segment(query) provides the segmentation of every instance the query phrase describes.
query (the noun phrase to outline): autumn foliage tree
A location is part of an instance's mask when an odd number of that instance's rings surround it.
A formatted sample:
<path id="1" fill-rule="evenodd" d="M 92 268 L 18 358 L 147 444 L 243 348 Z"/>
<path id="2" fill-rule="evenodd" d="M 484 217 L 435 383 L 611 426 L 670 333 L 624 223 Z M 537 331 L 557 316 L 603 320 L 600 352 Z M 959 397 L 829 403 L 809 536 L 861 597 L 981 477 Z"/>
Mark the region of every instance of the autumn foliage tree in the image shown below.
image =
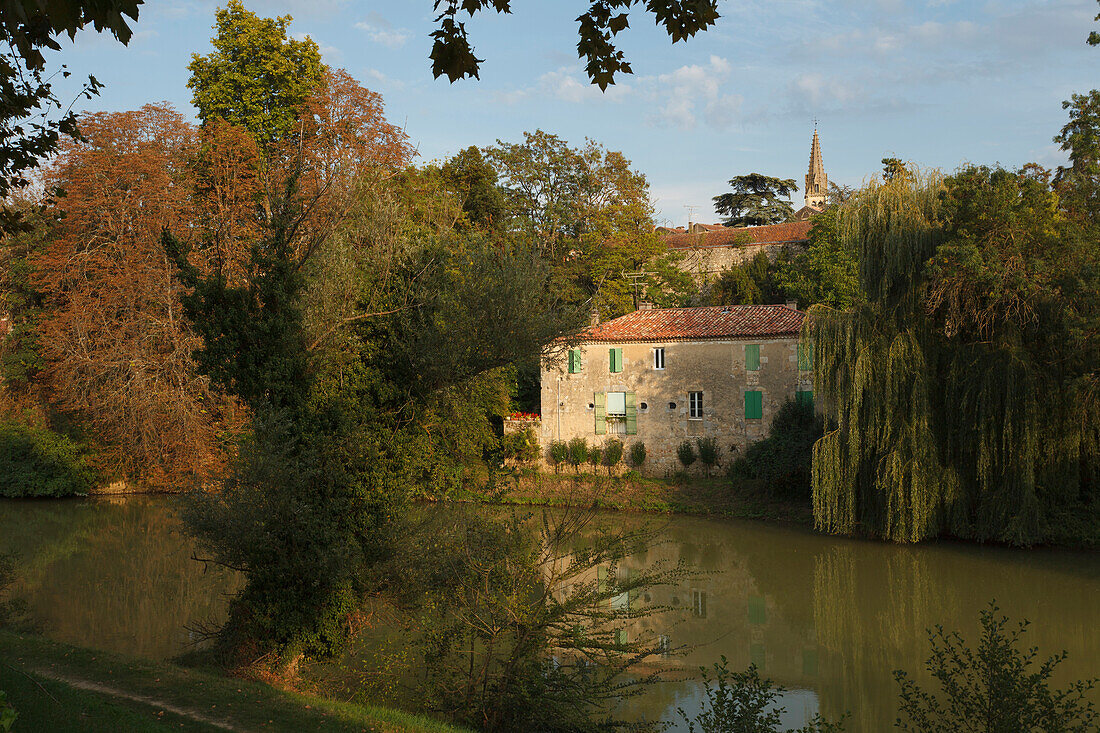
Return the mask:
<path id="1" fill-rule="evenodd" d="M 183 315 L 173 266 L 160 245 L 161 230 L 194 221 L 195 213 L 191 160 L 196 150 L 196 130 L 167 105 L 148 105 L 135 112 L 92 114 L 81 119 L 82 140 L 65 140 L 45 179 L 62 190 L 45 244 L 33 260 L 33 280 L 44 301 L 39 334 L 43 363 L 41 377 L 55 408 L 78 417 L 100 449 L 99 460 L 107 474 L 163 486 L 210 475 L 224 462 L 221 432 L 236 421 L 229 403 L 210 392 L 208 380 L 196 374 L 191 354 L 200 345 Z"/>

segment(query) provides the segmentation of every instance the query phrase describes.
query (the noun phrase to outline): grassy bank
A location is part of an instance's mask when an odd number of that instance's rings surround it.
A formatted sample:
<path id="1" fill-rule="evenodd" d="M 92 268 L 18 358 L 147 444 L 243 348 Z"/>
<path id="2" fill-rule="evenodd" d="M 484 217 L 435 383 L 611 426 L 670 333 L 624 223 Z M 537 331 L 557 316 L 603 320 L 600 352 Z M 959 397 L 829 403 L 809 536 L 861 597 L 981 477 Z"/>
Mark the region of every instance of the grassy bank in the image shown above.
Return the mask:
<path id="1" fill-rule="evenodd" d="M 622 511 L 686 514 L 705 517 L 755 519 L 812 524 L 812 511 L 809 501 L 803 503 L 770 499 L 747 482 L 735 489 L 727 477 L 692 477 L 682 480 L 644 477 L 632 474 L 612 476 L 566 470 L 559 474 L 542 472 L 525 471 L 499 476 L 483 488 L 445 497 L 431 496 L 433 500 L 465 500 L 497 504 L 594 507 Z"/>
<path id="2" fill-rule="evenodd" d="M 283 691 L 264 684 L 149 661 L 129 659 L 110 654 L 54 643 L 35 637 L 0 631 L 0 687 L 19 714 L 12 731 L 219 731 L 223 730 L 428 732 L 449 733 L 462 730 L 437 721 L 388 709 L 340 703 L 312 696 Z"/>

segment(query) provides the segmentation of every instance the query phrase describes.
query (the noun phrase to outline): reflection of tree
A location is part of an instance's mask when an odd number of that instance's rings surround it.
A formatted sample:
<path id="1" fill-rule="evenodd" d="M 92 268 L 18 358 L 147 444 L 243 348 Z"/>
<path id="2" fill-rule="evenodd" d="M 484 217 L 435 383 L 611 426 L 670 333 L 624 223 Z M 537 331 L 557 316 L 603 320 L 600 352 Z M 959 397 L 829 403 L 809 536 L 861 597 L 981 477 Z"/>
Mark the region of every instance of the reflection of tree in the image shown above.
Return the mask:
<path id="1" fill-rule="evenodd" d="M 897 691 L 891 672 L 902 667 L 923 686 L 931 682 L 922 662 L 928 655 L 927 629 L 939 623 L 973 641 L 977 634 L 979 613 L 993 597 L 1014 618 L 1033 620 L 1029 641 L 1048 653 L 1069 648 L 1070 656 L 1060 671 L 1065 679 L 1085 678 L 1096 672 L 1086 650 L 1100 648 L 1100 617 L 1095 606 L 1096 579 L 1051 571 L 1045 566 L 1050 556 L 1061 557 L 1060 567 L 1070 567 L 1065 554 L 1036 551 L 1032 554 L 958 546 L 901 547 L 859 542 L 831 542 L 832 547 L 816 557 L 813 588 L 813 605 L 818 638 L 823 650 L 820 695 L 822 714 L 835 717 L 845 710 L 852 711 L 852 730 L 886 730 L 893 724 Z"/>
<path id="2" fill-rule="evenodd" d="M 4 547 L 18 549 L 21 581 L 17 592 L 27 599 L 30 611 L 53 639 L 153 658 L 163 658 L 184 650 L 187 643 L 186 623 L 222 616 L 227 595 L 235 590 L 238 580 L 230 574 L 212 570 L 205 574 L 201 565 L 191 560 L 192 543 L 181 534 L 169 500 L 129 499 L 123 502 L 65 502 L 11 506 L 0 521 L 0 534 Z"/>

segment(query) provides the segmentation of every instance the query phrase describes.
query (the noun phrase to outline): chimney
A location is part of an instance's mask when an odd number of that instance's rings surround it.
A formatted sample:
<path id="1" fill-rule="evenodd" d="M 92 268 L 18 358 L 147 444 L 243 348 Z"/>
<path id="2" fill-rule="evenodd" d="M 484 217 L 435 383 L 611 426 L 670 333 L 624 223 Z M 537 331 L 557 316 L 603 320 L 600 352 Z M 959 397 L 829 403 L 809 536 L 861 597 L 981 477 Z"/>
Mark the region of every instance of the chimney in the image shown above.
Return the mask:
<path id="1" fill-rule="evenodd" d="M 647 301 L 638 301 L 637 311 L 646 311 L 654 309 L 654 303 Z"/>
<path id="2" fill-rule="evenodd" d="M 794 310 L 798 310 L 798 302 L 796 301 L 787 301 L 786 306 Z"/>
<path id="3" fill-rule="evenodd" d="M 594 327 L 600 324 L 600 315 L 597 307 L 593 306 L 590 312 L 590 326 Z"/>

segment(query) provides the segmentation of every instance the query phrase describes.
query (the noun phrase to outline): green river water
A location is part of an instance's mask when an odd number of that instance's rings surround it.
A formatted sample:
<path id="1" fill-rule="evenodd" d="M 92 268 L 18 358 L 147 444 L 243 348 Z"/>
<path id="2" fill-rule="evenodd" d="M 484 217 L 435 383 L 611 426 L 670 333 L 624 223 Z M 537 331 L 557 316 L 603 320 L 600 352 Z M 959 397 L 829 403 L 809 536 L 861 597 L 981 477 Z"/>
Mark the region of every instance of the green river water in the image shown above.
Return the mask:
<path id="1" fill-rule="evenodd" d="M 664 542 L 631 556 L 623 568 L 683 559 L 705 573 L 676 587 L 654 589 L 643 602 L 684 606 L 690 609 L 674 617 L 649 617 L 629 633 L 659 633 L 686 652 L 653 663 L 670 671 L 672 679 L 630 703 L 632 715 L 673 721 L 676 709 L 698 710 L 701 688 L 682 673 L 727 656 L 731 669 L 740 670 L 752 662 L 790 690 L 782 700 L 792 726 L 818 711 L 834 717 L 850 710 L 849 731 L 888 731 L 896 714 L 896 690 L 891 671 L 903 668 L 927 683 L 923 668 L 928 649 L 926 628 L 938 623 L 974 639 L 979 612 L 993 599 L 1010 618 L 1032 621 L 1025 641 L 1047 655 L 1066 649 L 1070 657 L 1060 668 L 1058 681 L 1100 676 L 1100 554 L 1047 550 L 1026 551 L 944 542 L 908 547 L 826 537 L 807 530 L 754 522 L 607 514 L 599 519 L 620 526 L 652 521 L 664 522 Z M 154 659 L 165 659 L 190 648 L 195 623 L 218 623 L 240 581 L 236 575 L 193 560 L 194 546 L 180 528 L 171 498 L 139 497 L 113 500 L 0 501 L 0 553 L 16 552 L 21 575 L 13 592 L 25 600 L 43 635 L 58 641 Z"/>

